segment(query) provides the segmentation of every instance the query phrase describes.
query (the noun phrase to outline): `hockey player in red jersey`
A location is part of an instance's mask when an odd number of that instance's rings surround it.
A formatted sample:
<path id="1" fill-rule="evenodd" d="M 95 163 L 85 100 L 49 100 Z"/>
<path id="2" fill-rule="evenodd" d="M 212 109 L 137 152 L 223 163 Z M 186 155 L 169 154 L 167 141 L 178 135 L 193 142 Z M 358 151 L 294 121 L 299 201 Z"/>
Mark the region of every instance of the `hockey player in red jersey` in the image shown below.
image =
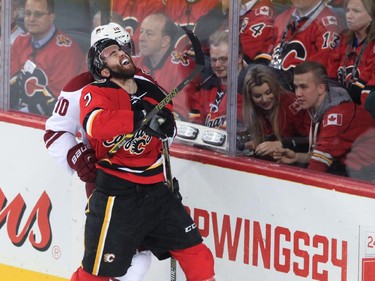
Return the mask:
<path id="1" fill-rule="evenodd" d="M 305 62 L 295 67 L 294 83 L 296 90 L 296 96 L 301 108 L 309 109 L 311 115 L 312 121 L 310 132 L 311 150 L 309 153 L 296 153 L 289 149 L 277 149 L 274 154 L 275 159 L 283 163 L 301 163 L 308 164 L 308 169 L 312 170 L 332 173 L 347 176 L 349 171 L 357 170 L 356 176 L 361 178 L 361 170 L 367 171 L 371 169 L 374 176 L 375 160 L 373 146 L 375 138 L 374 132 L 375 122 L 369 113 L 363 108 L 354 103 L 345 89 L 340 87 L 328 87 L 326 70 L 321 64 L 314 62 Z M 353 143 L 360 143 L 362 147 L 361 150 L 353 150 Z M 363 150 L 369 150 L 366 154 Z"/>
<path id="2" fill-rule="evenodd" d="M 95 165 L 97 161 L 94 150 L 91 147 L 87 140 L 86 134 L 81 126 L 79 116 L 79 102 L 82 88 L 95 81 L 90 72 L 85 72 L 73 78 L 66 86 L 65 86 L 60 95 L 52 115 L 46 122 L 44 140 L 49 153 L 68 173 L 73 174 L 75 171 L 79 177 L 86 185 L 86 194 L 88 198 L 91 195 L 94 189 L 96 174 L 96 169 Z M 141 281 L 148 270 L 151 262 L 151 251 L 140 251 L 133 256 L 132 265 L 129 269 L 126 275 L 116 278 L 120 281 Z M 113 23 L 95 28 L 91 35 L 91 45 L 99 40 L 105 38 L 113 38 L 125 45 L 130 46 L 130 36 L 120 25 Z M 142 75 L 141 70 L 137 69 L 139 75 Z M 81 140 L 76 140 L 78 136 Z"/>
<path id="3" fill-rule="evenodd" d="M 326 66 L 331 52 L 339 42 L 340 37 L 339 35 L 342 29 L 341 24 L 337 15 L 333 13 L 329 7 L 327 7 L 324 0 L 292 0 L 293 7 L 290 8 L 276 17 L 274 25 L 276 38 L 273 51 L 270 65 L 275 68 L 285 71 L 292 71 L 295 66 L 305 61 L 316 61 Z"/>
<path id="4" fill-rule="evenodd" d="M 116 40 L 102 39 L 90 48 L 88 56 L 88 66 L 94 77 L 103 79 L 84 87 L 80 101 L 80 120 L 99 161 L 97 165 L 96 190 L 90 198 L 85 227 L 85 251 L 81 267 L 73 274 L 71 281 L 110 281 L 111 277 L 125 274 L 124 264 L 130 266 L 134 251 L 140 247 L 151 250 L 156 257 L 163 259 L 173 256 L 180 264 L 188 280 L 201 281 L 214 280 L 213 257 L 210 251 L 202 242 L 202 237 L 180 200 L 166 187 L 161 156 L 162 139 L 175 136 L 175 124 L 172 112 L 172 104 L 167 104 L 144 126 L 139 126 L 147 113 L 165 98 L 165 92 L 153 81 L 137 74 L 135 66 L 129 54 Z M 108 158 L 108 153 L 120 137 L 129 134 L 128 140 L 112 157 Z"/>
<path id="5" fill-rule="evenodd" d="M 20 111 L 33 113 L 41 115 L 50 116 L 58 96 L 67 81 L 82 71 L 84 63 L 84 55 L 81 50 L 79 45 L 70 37 L 56 28 L 53 22 L 55 18 L 54 6 L 54 2 L 49 0 L 38 1 L 32 0 L 27 0 L 25 4 L 24 13 L 24 21 L 27 34 L 18 37 L 13 44 L 11 48 L 10 61 L 10 72 L 11 82 L 10 95 L 11 107 Z"/>
<path id="6" fill-rule="evenodd" d="M 342 86 L 346 87 L 354 102 L 363 105 L 369 92 L 375 89 L 375 2 L 372 0 L 349 0 L 345 2 L 346 18 L 348 29 L 344 31 L 339 45 L 331 54 L 328 60 L 329 62 L 327 70 L 330 78 L 337 80 Z"/>

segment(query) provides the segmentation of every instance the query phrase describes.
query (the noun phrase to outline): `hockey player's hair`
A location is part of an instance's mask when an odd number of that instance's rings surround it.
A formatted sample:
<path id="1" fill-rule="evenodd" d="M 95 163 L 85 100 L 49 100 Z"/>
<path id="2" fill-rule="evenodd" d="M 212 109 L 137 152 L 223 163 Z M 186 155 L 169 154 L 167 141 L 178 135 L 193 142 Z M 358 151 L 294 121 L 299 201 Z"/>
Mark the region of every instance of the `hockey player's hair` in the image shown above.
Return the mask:
<path id="1" fill-rule="evenodd" d="M 101 73 L 101 72 L 105 66 L 105 64 L 101 58 L 100 56 L 103 50 L 108 47 L 112 45 L 116 45 L 120 48 L 123 48 L 122 47 L 118 41 L 110 38 L 104 38 L 99 40 L 90 47 L 87 57 L 87 64 L 89 72 L 92 74 L 96 81 L 104 78 Z"/>
<path id="2" fill-rule="evenodd" d="M 322 64 L 314 61 L 306 61 L 299 64 L 297 65 L 294 70 L 294 75 L 299 75 L 308 73 L 312 73 L 314 77 L 316 83 L 320 84 L 324 84 L 328 90 L 328 77 L 326 69 Z"/>

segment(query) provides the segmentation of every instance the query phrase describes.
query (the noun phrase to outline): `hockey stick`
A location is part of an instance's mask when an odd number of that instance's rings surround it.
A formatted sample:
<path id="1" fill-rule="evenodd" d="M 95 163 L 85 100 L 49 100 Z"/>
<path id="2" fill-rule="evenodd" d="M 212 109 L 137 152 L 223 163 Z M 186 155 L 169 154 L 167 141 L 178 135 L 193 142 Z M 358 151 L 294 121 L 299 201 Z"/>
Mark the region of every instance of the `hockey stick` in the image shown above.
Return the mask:
<path id="1" fill-rule="evenodd" d="M 169 148 L 168 139 L 164 139 L 166 140 L 162 140 L 163 150 L 164 164 L 166 175 L 167 185 L 171 192 L 174 192 L 173 180 L 172 176 L 170 160 L 170 155 Z M 171 257 L 170 264 L 170 281 L 176 281 L 177 279 L 177 273 L 176 262 L 175 258 Z"/>
<path id="2" fill-rule="evenodd" d="M 151 110 L 145 117 L 137 127 L 138 128 L 134 133 L 124 135 L 108 152 L 107 155 L 110 158 L 130 139 L 141 129 L 161 110 L 190 82 L 203 70 L 204 66 L 204 57 L 200 43 L 198 39 L 193 32 L 189 30 L 182 26 L 188 37 L 191 42 L 193 49 L 195 53 L 195 67 L 191 73 L 178 85 L 168 94 L 166 95 L 164 99 Z"/>

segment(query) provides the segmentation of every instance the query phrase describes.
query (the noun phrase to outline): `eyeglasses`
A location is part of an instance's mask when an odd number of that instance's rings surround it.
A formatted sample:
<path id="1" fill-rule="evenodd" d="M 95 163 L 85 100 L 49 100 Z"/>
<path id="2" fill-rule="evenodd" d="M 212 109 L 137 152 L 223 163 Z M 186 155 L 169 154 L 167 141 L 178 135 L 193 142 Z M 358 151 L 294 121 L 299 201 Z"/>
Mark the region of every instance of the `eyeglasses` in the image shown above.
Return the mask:
<path id="1" fill-rule="evenodd" d="M 227 63 L 228 61 L 228 57 L 221 57 L 219 58 L 210 58 L 211 63 L 213 64 L 217 62 L 223 63 Z"/>
<path id="2" fill-rule="evenodd" d="M 32 15 L 36 18 L 38 19 L 48 14 L 50 14 L 49 12 L 45 12 L 35 11 L 34 12 L 30 11 L 25 11 L 24 14 L 25 17 L 31 17 Z"/>

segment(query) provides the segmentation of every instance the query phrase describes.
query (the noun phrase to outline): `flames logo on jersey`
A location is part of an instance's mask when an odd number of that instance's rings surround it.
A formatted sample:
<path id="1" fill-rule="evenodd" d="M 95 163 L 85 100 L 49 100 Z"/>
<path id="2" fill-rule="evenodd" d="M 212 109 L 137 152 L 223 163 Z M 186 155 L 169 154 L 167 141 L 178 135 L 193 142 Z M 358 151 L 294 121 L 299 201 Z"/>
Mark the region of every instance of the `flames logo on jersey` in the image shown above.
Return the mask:
<path id="1" fill-rule="evenodd" d="M 72 40 L 64 35 L 62 34 L 58 34 L 56 37 L 56 45 L 66 47 L 70 47 L 72 44 Z"/>
<path id="2" fill-rule="evenodd" d="M 187 66 L 191 63 L 190 62 L 187 57 L 183 54 L 177 51 L 173 51 L 171 54 L 172 58 L 171 59 L 172 63 L 177 64 L 181 63 L 182 65 Z"/>
<path id="3" fill-rule="evenodd" d="M 124 26 L 126 31 L 131 35 L 134 35 L 135 30 L 136 30 L 139 25 L 137 18 L 130 16 L 129 17 L 125 17 L 123 20 L 122 26 Z"/>
<path id="4" fill-rule="evenodd" d="M 345 68 L 342 66 L 340 66 L 337 72 L 338 81 L 343 85 L 352 84 L 350 83 L 355 84 L 360 87 L 363 88 L 366 86 L 366 82 L 360 79 L 361 73 L 359 69 L 356 69 L 355 73 L 354 71 L 354 77 L 352 77 L 354 66 L 352 65 Z"/>
<path id="5" fill-rule="evenodd" d="M 287 44 L 284 48 L 280 55 L 280 45 L 279 45 L 274 49 L 273 58 L 281 61 L 282 69 L 286 71 L 305 61 L 307 56 L 307 52 L 305 47 L 302 42 L 301 42 L 297 40 L 296 41 L 292 41 Z"/>
<path id="6" fill-rule="evenodd" d="M 152 137 L 148 135 L 142 130 L 138 130 L 134 135 L 133 137 L 132 137 L 124 144 L 123 149 L 129 153 L 130 154 L 134 154 L 138 155 L 142 154 L 145 150 L 147 145 L 151 142 L 152 138 Z M 119 135 L 112 140 L 110 141 L 105 141 L 103 142 L 103 146 L 107 147 L 111 147 L 121 140 L 123 136 L 124 135 Z"/>

